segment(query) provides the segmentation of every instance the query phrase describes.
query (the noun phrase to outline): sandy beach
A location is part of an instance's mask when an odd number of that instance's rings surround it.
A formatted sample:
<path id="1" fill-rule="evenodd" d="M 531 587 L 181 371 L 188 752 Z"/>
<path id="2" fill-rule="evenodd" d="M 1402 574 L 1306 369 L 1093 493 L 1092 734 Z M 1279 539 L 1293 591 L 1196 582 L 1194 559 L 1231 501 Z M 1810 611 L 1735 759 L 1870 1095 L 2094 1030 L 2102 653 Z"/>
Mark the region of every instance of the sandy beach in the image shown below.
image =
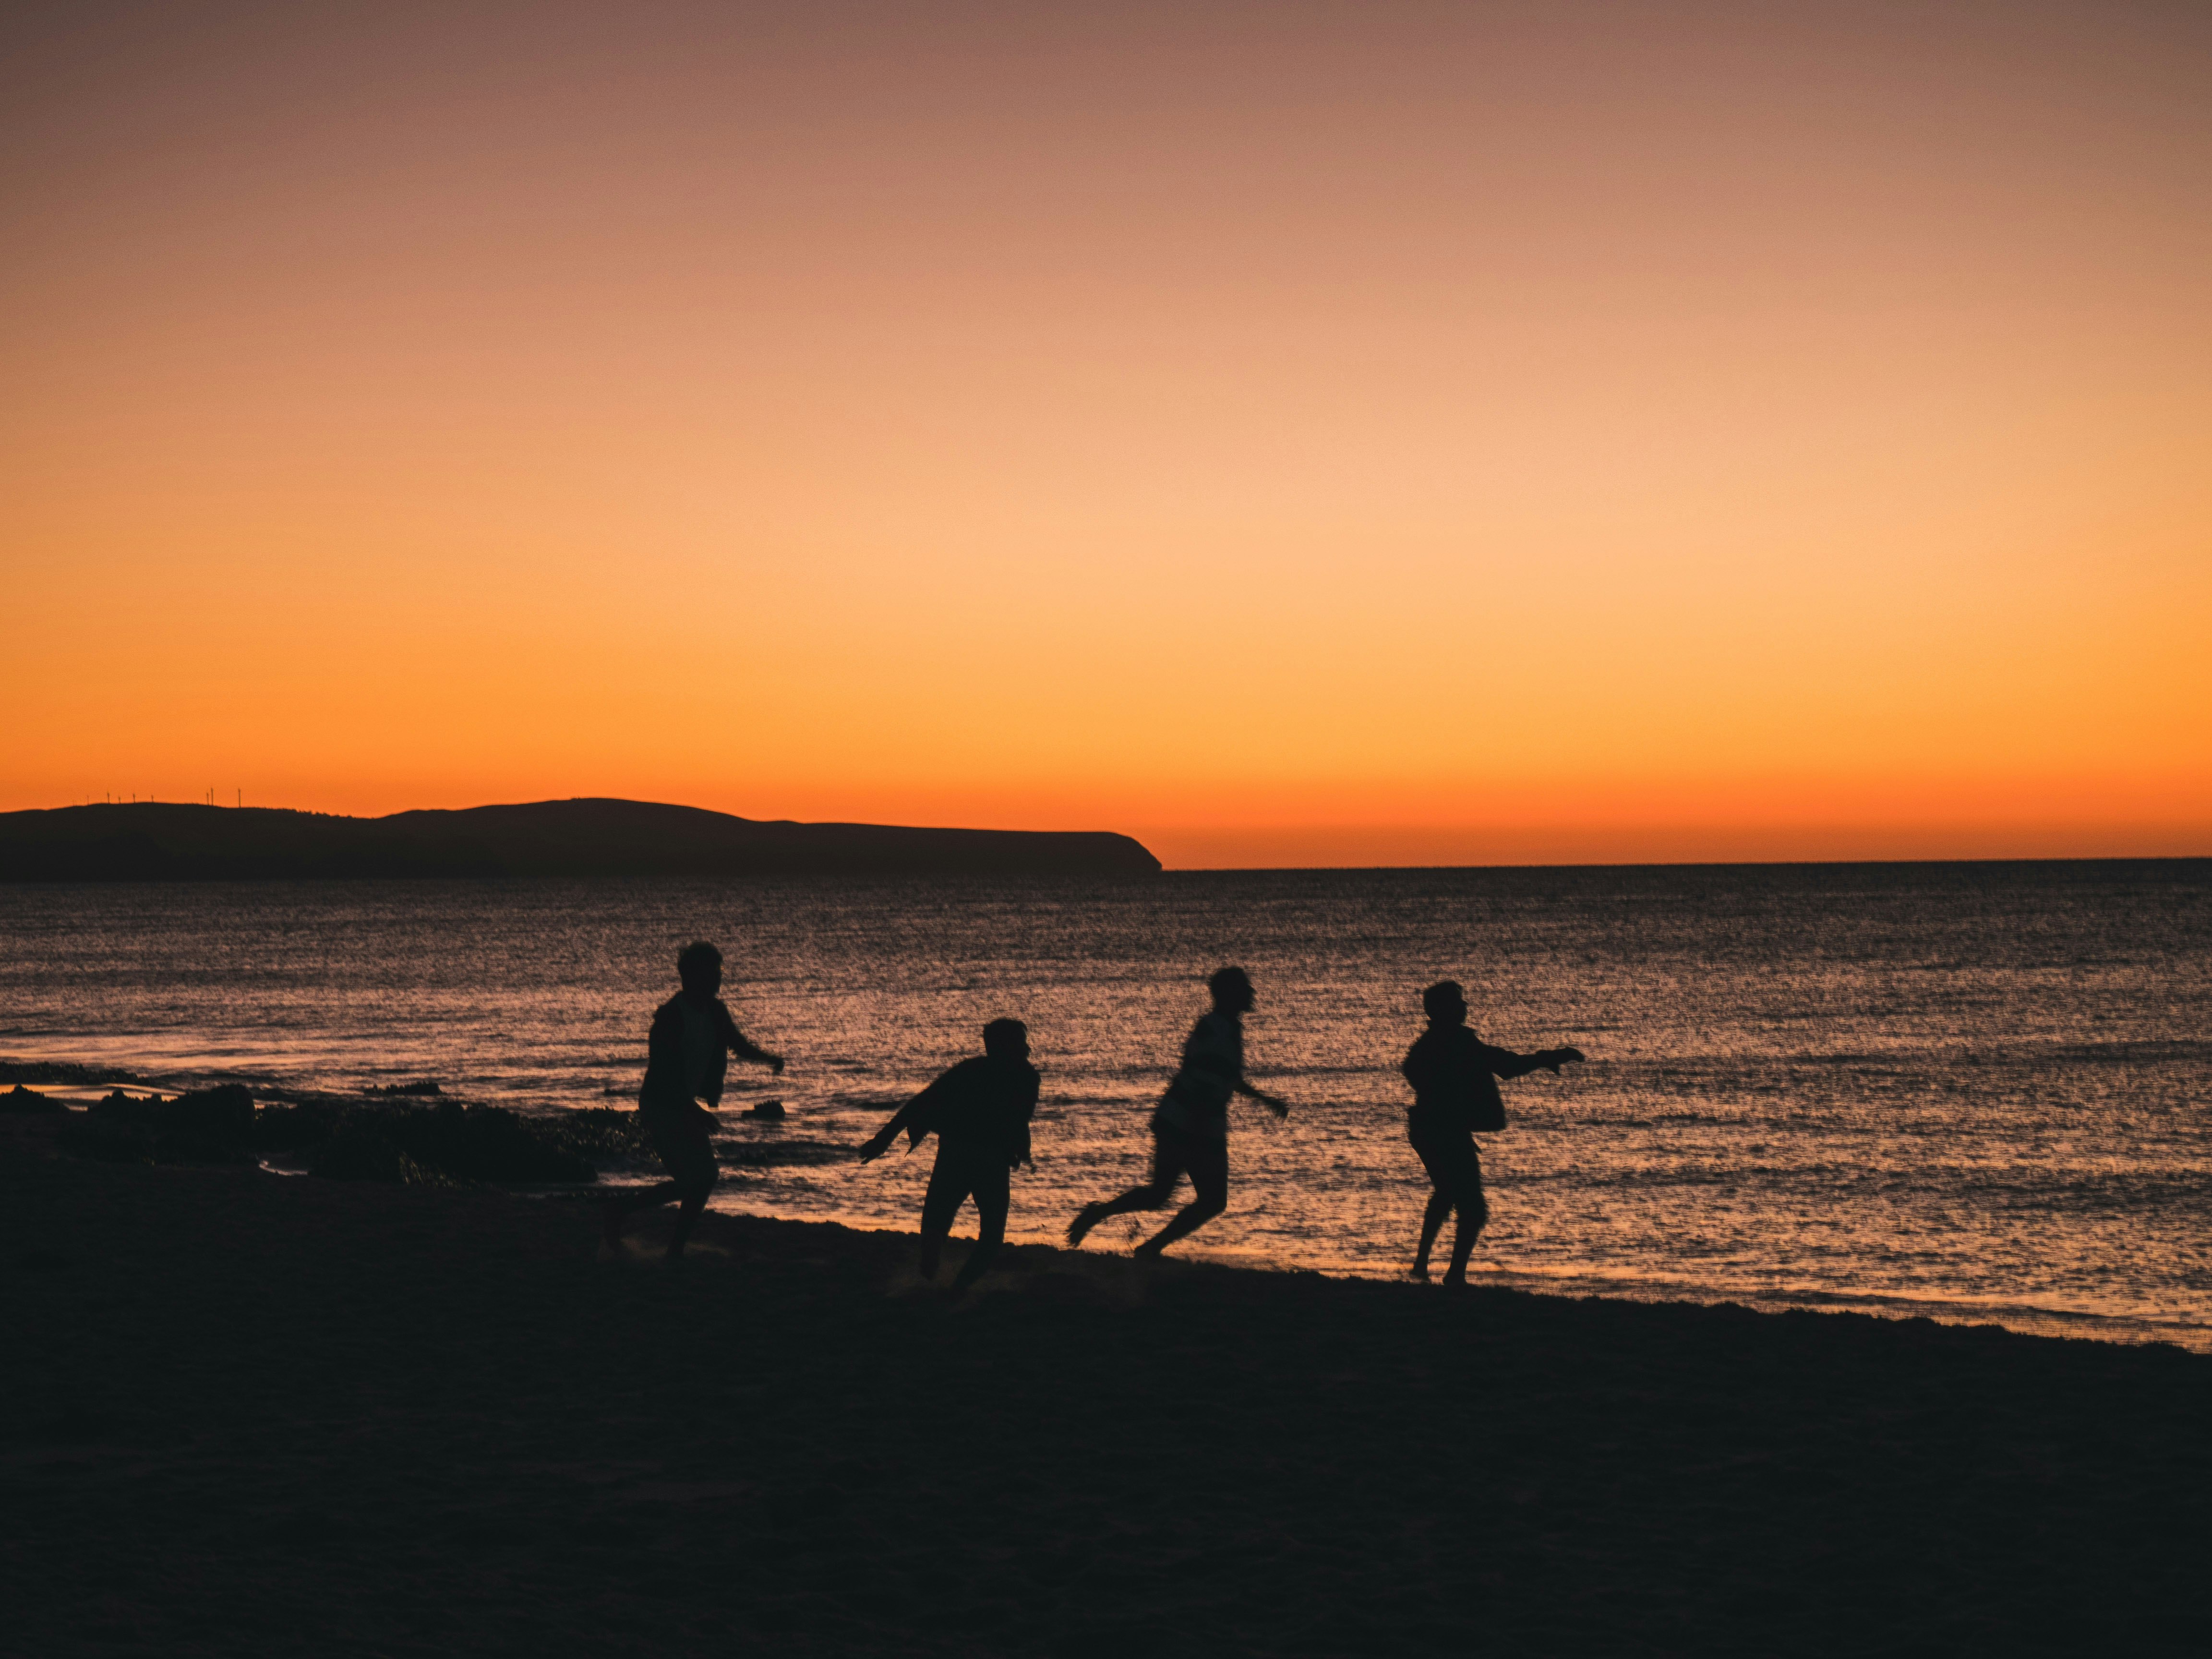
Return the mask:
<path id="1" fill-rule="evenodd" d="M 2184 1353 L 1869 1319 L 1430 1290 L 1023 1249 L 961 1306 L 917 1290 L 908 1236 L 711 1216 L 691 1260 L 658 1261 L 650 1223 L 619 1258 L 602 1253 L 587 1205 L 500 1193 L 287 1178 L 257 1170 L 97 1164 L 56 1154 L 51 1119 L 4 1120 L 5 1618 L 9 1646 L 25 1653 L 1218 1653 L 2195 1651 L 2204 1631 L 2209 1361 Z"/>

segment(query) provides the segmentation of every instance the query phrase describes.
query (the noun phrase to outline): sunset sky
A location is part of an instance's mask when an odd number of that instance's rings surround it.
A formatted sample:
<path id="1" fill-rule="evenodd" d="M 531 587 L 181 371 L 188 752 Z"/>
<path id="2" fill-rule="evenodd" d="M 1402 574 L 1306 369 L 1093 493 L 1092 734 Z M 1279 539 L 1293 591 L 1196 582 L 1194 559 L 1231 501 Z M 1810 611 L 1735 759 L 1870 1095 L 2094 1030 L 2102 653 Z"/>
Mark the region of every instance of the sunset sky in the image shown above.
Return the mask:
<path id="1" fill-rule="evenodd" d="M 2212 6 L 2057 5 L 70 5 L 9 8 L 0 25 L 0 810 L 147 794 L 359 812 L 588 794 L 679 801 L 759 817 L 1129 830 L 1182 866 L 2212 853 Z"/>

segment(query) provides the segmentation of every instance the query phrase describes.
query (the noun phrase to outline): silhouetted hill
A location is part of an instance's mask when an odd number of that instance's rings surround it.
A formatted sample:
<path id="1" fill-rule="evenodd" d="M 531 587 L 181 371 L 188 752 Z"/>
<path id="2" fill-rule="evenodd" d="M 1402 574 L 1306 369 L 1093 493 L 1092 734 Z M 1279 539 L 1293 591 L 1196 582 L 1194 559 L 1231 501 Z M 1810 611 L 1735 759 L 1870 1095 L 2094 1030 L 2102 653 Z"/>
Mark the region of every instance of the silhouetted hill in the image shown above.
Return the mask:
<path id="1" fill-rule="evenodd" d="M 685 806 L 596 798 L 356 818 L 282 810 L 164 804 L 102 805 L 0 814 L 0 881 L 392 877 L 1018 873 L 1140 874 L 1157 872 L 1160 863 L 1133 837 L 1106 832 L 1025 832 L 750 820 Z"/>

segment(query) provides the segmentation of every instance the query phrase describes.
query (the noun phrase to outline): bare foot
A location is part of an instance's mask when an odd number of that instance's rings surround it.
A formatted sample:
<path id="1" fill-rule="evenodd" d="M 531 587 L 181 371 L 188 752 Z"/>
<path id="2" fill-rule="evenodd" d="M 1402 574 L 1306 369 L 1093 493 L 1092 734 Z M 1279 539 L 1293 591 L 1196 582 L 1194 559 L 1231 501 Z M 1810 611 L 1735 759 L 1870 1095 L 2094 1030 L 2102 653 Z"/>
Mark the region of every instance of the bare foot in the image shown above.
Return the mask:
<path id="1" fill-rule="evenodd" d="M 1085 1206 L 1068 1225 L 1066 1236 L 1066 1243 L 1071 1248 L 1079 1248 L 1085 1237 L 1104 1217 L 1105 1205 L 1095 1202 Z"/>
<path id="2" fill-rule="evenodd" d="M 1425 1283 L 1429 1281 L 1430 1273 L 1428 1262 L 1422 1261 L 1416 1261 L 1409 1269 L 1408 1275 L 1411 1279 L 1418 1282 Z"/>

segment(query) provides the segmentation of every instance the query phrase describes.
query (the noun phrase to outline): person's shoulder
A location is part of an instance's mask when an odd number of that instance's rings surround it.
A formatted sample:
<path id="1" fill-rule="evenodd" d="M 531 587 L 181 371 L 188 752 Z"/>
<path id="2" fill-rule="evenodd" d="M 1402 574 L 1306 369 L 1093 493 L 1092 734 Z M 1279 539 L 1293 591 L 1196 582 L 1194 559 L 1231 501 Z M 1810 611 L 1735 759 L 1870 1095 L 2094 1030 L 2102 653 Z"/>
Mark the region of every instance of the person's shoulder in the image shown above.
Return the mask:
<path id="1" fill-rule="evenodd" d="M 657 1007 L 653 1017 L 656 1024 L 663 1020 L 679 1018 L 682 1012 L 683 994 L 680 992 L 668 999 Z"/>
<path id="2" fill-rule="evenodd" d="M 1414 1039 L 1407 1051 L 1405 1064 L 1408 1066 L 1421 1065 L 1433 1066 L 1444 1060 L 1452 1051 L 1454 1036 L 1458 1033 L 1434 1026 L 1425 1027 Z"/>
<path id="3" fill-rule="evenodd" d="M 1425 1062 L 1440 1063 L 1454 1058 L 1479 1054 L 1484 1047 L 1472 1031 L 1463 1025 L 1448 1027 L 1429 1026 L 1416 1037 L 1407 1051 L 1407 1063 Z"/>

